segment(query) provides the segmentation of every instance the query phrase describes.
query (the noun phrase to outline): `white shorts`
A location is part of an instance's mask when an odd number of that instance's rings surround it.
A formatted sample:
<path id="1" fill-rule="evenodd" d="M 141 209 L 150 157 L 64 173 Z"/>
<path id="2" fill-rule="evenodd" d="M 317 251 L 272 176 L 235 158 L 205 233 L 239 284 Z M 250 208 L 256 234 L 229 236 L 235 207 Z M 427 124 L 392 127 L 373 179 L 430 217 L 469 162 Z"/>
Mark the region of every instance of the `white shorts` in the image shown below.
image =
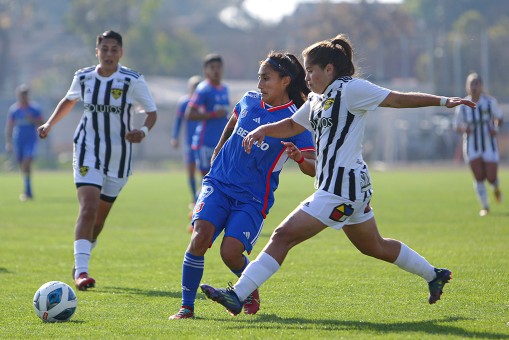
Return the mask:
<path id="1" fill-rule="evenodd" d="M 356 224 L 364 222 L 374 217 L 373 211 L 370 205 L 371 195 L 364 200 L 357 200 L 353 202 L 340 196 L 322 190 L 318 190 L 301 203 L 300 209 L 322 222 L 324 224 L 332 228 L 339 230 L 346 225 Z"/>
<path id="2" fill-rule="evenodd" d="M 127 183 L 128 177 L 122 178 L 116 178 L 105 175 L 103 172 L 97 169 L 84 166 L 80 167 L 74 166 L 74 181 L 77 187 L 84 185 L 93 185 L 99 187 L 101 190 L 101 196 L 106 198 L 106 200 L 113 200 L 117 197 L 124 186 Z"/>
<path id="3" fill-rule="evenodd" d="M 498 163 L 499 161 L 499 154 L 497 149 L 496 151 L 491 149 L 482 151 L 480 150 L 477 151 L 473 150 L 469 150 L 465 142 L 463 149 L 463 154 L 465 162 L 467 163 L 473 160 L 480 158 L 485 162 L 489 162 Z"/>

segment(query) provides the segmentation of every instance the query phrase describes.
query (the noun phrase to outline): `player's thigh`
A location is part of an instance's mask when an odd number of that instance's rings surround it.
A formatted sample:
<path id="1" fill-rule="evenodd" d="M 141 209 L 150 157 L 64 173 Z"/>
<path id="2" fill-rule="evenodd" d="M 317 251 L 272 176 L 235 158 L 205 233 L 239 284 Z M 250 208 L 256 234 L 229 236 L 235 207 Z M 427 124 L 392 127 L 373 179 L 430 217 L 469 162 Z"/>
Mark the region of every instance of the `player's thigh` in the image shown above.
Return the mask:
<path id="1" fill-rule="evenodd" d="M 225 237 L 230 237 L 239 241 L 243 244 L 246 251 L 250 253 L 253 247 L 256 243 L 264 226 L 264 219 L 261 211 L 263 207 L 257 204 L 244 203 L 236 201 L 233 205 L 225 227 Z"/>
<path id="2" fill-rule="evenodd" d="M 200 193 L 193 212 L 192 221 L 193 225 L 199 220 L 204 220 L 213 224 L 216 230 L 214 236 L 214 241 L 226 226 L 226 222 L 230 213 L 230 208 L 232 204 L 231 199 L 220 190 L 214 186 L 212 182 L 205 180 L 202 185 Z"/>
<path id="3" fill-rule="evenodd" d="M 486 175 L 484 163 L 483 159 L 481 157 L 477 157 L 479 158 L 470 159 L 469 164 L 470 167 L 474 177 L 476 181 L 482 181 L 486 179 Z"/>
<path id="4" fill-rule="evenodd" d="M 360 250 L 361 252 L 366 253 L 371 249 L 380 246 L 383 241 L 383 239 L 378 230 L 375 218 L 373 218 L 358 224 L 352 224 L 344 226 L 343 230 L 348 238 L 356 248 Z"/>
<path id="5" fill-rule="evenodd" d="M 498 163 L 496 162 L 485 162 L 485 166 L 486 176 L 487 180 L 492 183 L 496 181 L 498 176 L 497 177 L 498 167 Z"/>

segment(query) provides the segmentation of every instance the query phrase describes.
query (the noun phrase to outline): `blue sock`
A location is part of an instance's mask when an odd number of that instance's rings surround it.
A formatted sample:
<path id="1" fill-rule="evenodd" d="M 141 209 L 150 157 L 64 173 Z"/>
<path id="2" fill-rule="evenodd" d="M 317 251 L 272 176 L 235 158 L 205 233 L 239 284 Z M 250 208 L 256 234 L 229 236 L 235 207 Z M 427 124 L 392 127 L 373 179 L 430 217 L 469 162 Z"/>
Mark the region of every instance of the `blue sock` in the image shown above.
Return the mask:
<path id="1" fill-rule="evenodd" d="M 189 178 L 188 181 L 189 187 L 190 187 L 193 199 L 193 202 L 196 202 L 196 182 L 194 178 Z"/>
<path id="2" fill-rule="evenodd" d="M 198 288 L 203 275 L 204 269 L 204 256 L 195 256 L 186 251 L 185 255 L 182 270 L 182 305 L 190 308 L 194 310 L 194 304 Z"/>
<path id="3" fill-rule="evenodd" d="M 24 178 L 24 186 L 25 188 L 24 193 L 29 197 L 33 196 L 32 195 L 31 184 L 31 180 L 29 175 L 25 175 Z"/>
<path id="4" fill-rule="evenodd" d="M 242 268 L 238 270 L 230 270 L 238 277 L 240 277 L 242 273 L 245 269 L 249 263 L 250 262 L 248 258 L 244 255 L 243 255 L 245 262 Z"/>

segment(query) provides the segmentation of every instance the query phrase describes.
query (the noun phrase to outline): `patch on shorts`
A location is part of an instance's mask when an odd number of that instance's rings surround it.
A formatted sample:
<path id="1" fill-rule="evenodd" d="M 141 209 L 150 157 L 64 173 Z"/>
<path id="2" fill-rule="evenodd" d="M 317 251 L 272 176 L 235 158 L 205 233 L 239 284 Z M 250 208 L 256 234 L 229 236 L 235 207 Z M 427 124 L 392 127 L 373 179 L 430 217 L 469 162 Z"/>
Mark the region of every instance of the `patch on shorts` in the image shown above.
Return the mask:
<path id="1" fill-rule="evenodd" d="M 353 214 L 354 210 L 352 206 L 349 204 L 342 204 L 340 205 L 335 207 L 329 217 L 331 219 L 334 221 L 339 222 L 343 222 L 349 217 Z"/>
<path id="2" fill-rule="evenodd" d="M 81 166 L 79 169 L 79 171 L 80 175 L 84 177 L 85 176 L 86 176 L 89 170 L 89 167 L 87 166 Z"/>

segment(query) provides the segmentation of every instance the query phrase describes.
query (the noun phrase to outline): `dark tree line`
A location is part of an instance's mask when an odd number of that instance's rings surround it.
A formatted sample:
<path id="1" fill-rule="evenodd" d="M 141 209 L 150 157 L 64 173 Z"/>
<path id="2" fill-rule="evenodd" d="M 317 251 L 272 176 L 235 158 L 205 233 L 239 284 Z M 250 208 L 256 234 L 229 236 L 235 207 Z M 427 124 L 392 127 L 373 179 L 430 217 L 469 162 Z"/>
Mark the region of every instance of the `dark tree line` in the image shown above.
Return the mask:
<path id="1" fill-rule="evenodd" d="M 466 73 L 473 70 L 483 74 L 491 92 L 502 100 L 509 100 L 509 73 L 505 64 L 505 56 L 509 55 L 509 1 L 489 0 L 404 0 L 402 4 L 384 4 L 360 0 L 356 3 L 331 3 L 326 1 L 302 4 L 291 17 L 287 17 L 277 25 L 267 25 L 249 16 L 242 7 L 242 0 L 190 0 L 182 1 L 144 0 L 56 0 L 48 1 L 26 0 L 0 0 L 0 68 L 10 72 L 0 72 L 0 91 L 9 77 L 15 81 L 27 77 L 41 84 L 58 78 L 59 73 L 66 72 L 95 62 L 93 50 L 95 36 L 106 29 L 115 29 L 122 33 L 126 42 L 125 65 L 131 65 L 145 74 L 184 77 L 200 72 L 202 56 L 213 51 L 223 54 L 226 62 L 226 76 L 230 78 L 255 78 L 259 63 L 270 50 L 286 50 L 298 55 L 304 47 L 315 41 L 330 38 L 339 33 L 347 33 L 353 41 L 362 75 L 381 82 L 396 78 L 413 79 L 433 85 L 437 92 L 452 95 L 463 95 Z M 220 15 L 227 6 L 235 9 L 233 19 L 230 23 L 220 19 Z"/>

